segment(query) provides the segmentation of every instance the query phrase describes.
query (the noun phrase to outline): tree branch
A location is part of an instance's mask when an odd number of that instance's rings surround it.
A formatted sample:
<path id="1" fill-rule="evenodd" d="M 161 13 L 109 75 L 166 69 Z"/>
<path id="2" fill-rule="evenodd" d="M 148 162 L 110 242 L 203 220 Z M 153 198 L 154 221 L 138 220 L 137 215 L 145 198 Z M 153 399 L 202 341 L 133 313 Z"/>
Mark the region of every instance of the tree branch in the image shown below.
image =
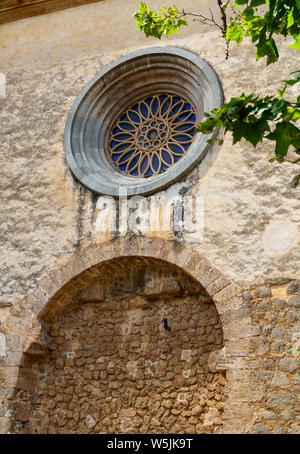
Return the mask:
<path id="1" fill-rule="evenodd" d="M 217 0 L 218 5 L 220 10 L 222 23 L 221 26 L 215 19 L 212 11 L 210 7 L 209 9 L 211 17 L 210 18 L 203 15 L 189 12 L 186 12 L 183 8 L 180 12 L 180 18 L 187 16 L 191 16 L 195 18 L 193 21 L 197 21 L 203 23 L 203 24 L 217 27 L 222 33 L 222 37 L 225 38 L 226 45 L 225 54 L 225 58 L 228 59 L 229 57 L 229 44 L 226 40 L 227 24 L 227 18 L 225 10 L 230 1 L 230 0 L 223 4 L 221 0 Z"/>
<path id="2" fill-rule="evenodd" d="M 223 5 L 222 0 L 217 0 L 218 5 L 221 13 L 221 17 L 223 25 L 222 30 L 223 34 L 223 38 L 224 38 L 226 43 L 225 58 L 228 59 L 229 57 L 229 44 L 226 40 L 227 24 L 227 18 L 225 10 L 229 2 L 228 3 Z"/>

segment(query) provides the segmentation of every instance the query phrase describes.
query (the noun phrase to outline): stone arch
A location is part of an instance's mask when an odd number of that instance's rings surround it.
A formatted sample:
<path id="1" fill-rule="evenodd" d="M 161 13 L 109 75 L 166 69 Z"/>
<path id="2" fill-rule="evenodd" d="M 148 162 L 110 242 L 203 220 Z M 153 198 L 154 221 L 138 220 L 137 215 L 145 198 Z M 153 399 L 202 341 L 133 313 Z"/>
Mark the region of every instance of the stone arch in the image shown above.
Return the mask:
<path id="1" fill-rule="evenodd" d="M 136 238 L 121 238 L 115 241 L 110 241 L 99 246 L 93 245 L 74 254 L 66 264 L 51 272 L 40 281 L 35 291 L 25 298 L 27 309 L 31 310 L 35 317 L 46 322 L 58 311 L 62 308 L 64 303 L 60 300 L 55 306 L 54 301 L 59 299 L 59 294 L 64 287 L 71 283 L 80 283 L 84 275 L 90 282 L 94 278 L 92 268 L 96 266 L 117 258 L 135 256 L 154 258 L 163 260 L 180 268 L 201 284 L 217 306 L 220 316 L 227 308 L 223 305 L 238 292 L 238 288 L 229 282 L 226 277 L 210 264 L 208 260 L 204 257 L 194 248 L 174 242 L 155 238 L 138 237 Z"/>
<path id="2" fill-rule="evenodd" d="M 243 301 L 240 289 L 229 281 L 192 247 L 165 240 L 138 237 L 136 238 L 123 238 L 97 246 L 93 245 L 77 253 L 64 265 L 41 280 L 35 291 L 23 300 L 14 305 L 2 326 L 6 335 L 11 338 L 15 348 L 8 349 L 5 359 L 6 372 L 6 385 L 10 391 L 11 398 L 18 380 L 30 380 L 30 376 L 26 378 L 26 363 L 24 366 L 24 354 L 28 356 L 42 357 L 45 353 L 44 348 L 47 338 L 45 327 L 50 325 L 55 316 L 63 312 L 72 299 L 74 287 L 84 290 L 95 278 L 95 274 L 110 262 L 121 257 L 133 257 L 150 258 L 166 262 L 182 270 L 201 285 L 212 299 L 215 304 L 221 320 L 224 334 L 225 347 L 217 354 L 211 356 L 211 367 L 229 371 L 231 383 L 235 381 L 238 373 L 243 381 L 243 373 L 252 367 L 249 363 L 249 357 L 253 364 L 255 353 L 260 344 L 257 327 L 253 325 Z M 232 430 L 232 409 L 230 405 L 224 415 L 224 432 Z M 13 413 L 8 409 L 2 425 L 9 431 L 11 417 Z M 227 393 L 234 393 L 236 389 L 229 384 Z M 242 405 L 248 405 L 245 398 Z"/>

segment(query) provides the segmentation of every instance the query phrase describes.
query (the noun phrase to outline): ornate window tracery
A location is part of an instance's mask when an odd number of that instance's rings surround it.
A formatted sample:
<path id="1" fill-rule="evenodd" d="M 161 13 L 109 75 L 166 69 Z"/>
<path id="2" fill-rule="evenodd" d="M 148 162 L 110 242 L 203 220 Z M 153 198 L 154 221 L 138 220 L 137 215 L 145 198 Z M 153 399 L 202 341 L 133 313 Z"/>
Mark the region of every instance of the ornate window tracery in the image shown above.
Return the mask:
<path id="1" fill-rule="evenodd" d="M 210 147 L 208 140 L 212 137 L 194 133 L 195 123 L 203 118 L 204 113 L 220 107 L 223 101 L 223 92 L 217 75 L 209 65 L 196 55 L 188 51 L 173 47 L 156 47 L 133 52 L 104 67 L 83 89 L 72 106 L 65 126 L 64 143 L 66 159 L 75 177 L 85 186 L 96 193 L 117 196 L 126 192 L 128 196 L 135 195 L 148 195 L 160 190 L 173 183 L 184 176 L 203 159 Z"/>
<path id="2" fill-rule="evenodd" d="M 109 156 L 112 163 L 118 170 L 131 176 L 148 177 L 164 172 L 177 163 L 188 151 L 193 141 L 195 133 L 196 114 L 191 104 L 178 95 L 167 93 L 162 93 L 144 98 L 132 105 L 121 114 L 112 129 L 109 144 Z"/>

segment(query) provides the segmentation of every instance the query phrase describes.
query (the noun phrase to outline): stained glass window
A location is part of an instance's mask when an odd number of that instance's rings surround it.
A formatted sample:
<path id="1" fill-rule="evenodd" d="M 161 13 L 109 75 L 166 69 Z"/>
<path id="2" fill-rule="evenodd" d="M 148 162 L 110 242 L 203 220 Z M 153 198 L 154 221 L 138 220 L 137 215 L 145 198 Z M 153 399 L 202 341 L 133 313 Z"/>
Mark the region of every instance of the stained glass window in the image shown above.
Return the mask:
<path id="1" fill-rule="evenodd" d="M 122 173 L 135 177 L 147 177 L 163 173 L 178 162 L 189 150 L 195 135 L 196 114 L 190 103 L 178 95 L 167 93 L 160 93 L 141 99 L 122 112 L 112 128 L 110 134 L 108 152 L 110 162 Z"/>

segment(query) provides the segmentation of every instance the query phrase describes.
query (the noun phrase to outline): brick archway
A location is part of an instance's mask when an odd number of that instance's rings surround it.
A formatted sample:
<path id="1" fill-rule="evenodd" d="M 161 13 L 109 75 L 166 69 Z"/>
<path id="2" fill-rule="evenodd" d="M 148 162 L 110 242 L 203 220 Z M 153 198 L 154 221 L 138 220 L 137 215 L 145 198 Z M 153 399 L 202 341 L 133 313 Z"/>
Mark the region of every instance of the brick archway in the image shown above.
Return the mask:
<path id="1" fill-rule="evenodd" d="M 11 340 L 3 361 L 6 370 L 5 385 L 10 391 L 8 397 L 12 395 L 15 386 L 20 378 L 20 371 L 26 375 L 26 370 L 22 362 L 23 353 L 31 349 L 33 354 L 37 355 L 42 354 L 39 350 L 43 342 L 43 326 L 50 324 L 54 317 L 65 309 L 73 297 L 73 290 L 78 286 L 82 289 L 94 280 L 98 272 L 96 268 L 120 257 L 144 257 L 157 259 L 176 266 L 200 283 L 214 302 L 221 320 L 224 336 L 225 347 L 216 358 L 212 357 L 212 363 L 221 370 L 227 370 L 227 395 L 236 394 L 235 384 L 237 380 L 247 382 L 248 373 L 254 366 L 256 350 L 260 345 L 258 328 L 252 323 L 241 296 L 241 289 L 231 283 L 202 256 L 192 247 L 183 246 L 166 240 L 140 237 L 136 238 L 123 238 L 97 246 L 91 246 L 77 253 L 69 260 L 67 264 L 52 272 L 40 281 L 34 292 L 14 305 L 1 327 L 3 334 L 8 336 Z M 246 432 L 247 420 L 251 419 L 251 409 L 246 398 L 241 399 L 237 396 L 225 406 L 224 421 L 224 432 Z M 2 432 L 9 432 L 11 414 L 8 410 L 6 415 L 1 418 Z M 235 418 L 241 418 L 239 414 L 240 407 L 245 414 L 245 424 L 235 424 Z"/>

